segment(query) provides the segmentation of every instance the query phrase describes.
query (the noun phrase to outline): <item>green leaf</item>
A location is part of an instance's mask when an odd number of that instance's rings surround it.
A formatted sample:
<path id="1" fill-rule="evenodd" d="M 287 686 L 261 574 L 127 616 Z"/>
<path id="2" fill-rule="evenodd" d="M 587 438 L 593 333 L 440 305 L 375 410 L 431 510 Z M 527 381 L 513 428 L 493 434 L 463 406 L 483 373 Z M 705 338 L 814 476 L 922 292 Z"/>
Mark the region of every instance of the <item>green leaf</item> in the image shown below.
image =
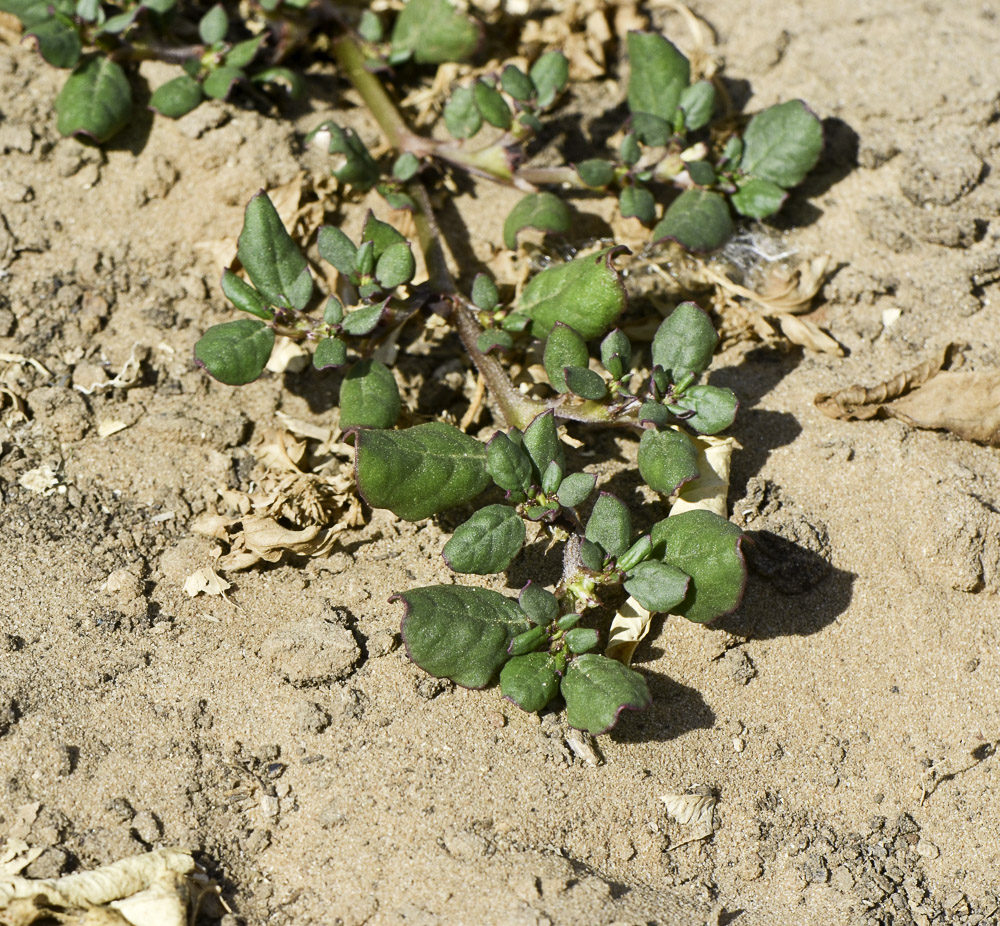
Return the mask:
<path id="1" fill-rule="evenodd" d="M 224 269 L 221 284 L 224 293 L 237 308 L 266 321 L 273 319 L 274 313 L 257 291 L 230 270 Z"/>
<path id="2" fill-rule="evenodd" d="M 510 128 L 512 123 L 512 116 L 510 108 L 500 93 L 490 84 L 479 78 L 472 87 L 476 104 L 483 118 L 494 127 L 506 130 Z"/>
<path id="3" fill-rule="evenodd" d="M 228 385 L 242 385 L 253 381 L 261 375 L 269 359 L 275 338 L 274 331 L 261 321 L 249 319 L 242 319 L 210 327 L 195 345 L 195 360 L 216 379 Z"/>
<path id="4" fill-rule="evenodd" d="M 596 372 L 586 367 L 578 366 L 570 366 L 565 369 L 565 381 L 570 392 L 582 398 L 593 401 L 598 401 L 604 398 L 607 393 L 607 388 L 603 378 Z"/>
<path id="5" fill-rule="evenodd" d="M 342 382 L 340 389 L 340 427 L 345 430 L 353 427 L 374 428 L 390 428 L 395 424 L 401 409 L 401 402 L 397 384 L 392 372 L 383 364 L 376 360 L 364 359 L 353 364 Z"/>
<path id="6" fill-rule="evenodd" d="M 541 586 L 530 581 L 520 592 L 518 602 L 520 607 L 532 623 L 539 625 L 548 625 L 559 617 L 559 602 L 553 594 Z"/>
<path id="7" fill-rule="evenodd" d="M 29 29 L 42 22 L 51 18 L 52 13 L 50 4 L 45 0 L 0 0 L 0 12 L 11 14 L 19 19 L 24 29 Z"/>
<path id="8" fill-rule="evenodd" d="M 363 276 L 369 276 L 373 273 L 375 265 L 375 245 L 373 241 L 363 241 L 357 252 L 356 261 L 356 265 L 357 273 Z"/>
<path id="9" fill-rule="evenodd" d="M 377 43 L 383 41 L 384 31 L 381 20 L 378 15 L 370 10 L 362 10 L 358 26 L 358 32 L 361 37 L 369 42 Z"/>
<path id="10" fill-rule="evenodd" d="M 432 586 L 408 591 L 393 597 L 403 601 L 407 607 L 400 631 L 408 654 L 418 666 L 436 677 L 445 677 L 464 687 L 481 688 L 488 684 L 508 658 L 507 649 L 512 638 L 527 629 L 528 625 L 521 611 L 513 601 L 492 590 L 454 586 Z"/>
<path id="11" fill-rule="evenodd" d="M 615 172 L 614 165 L 609 161 L 596 158 L 583 161 L 575 165 L 575 169 L 582 182 L 589 187 L 597 189 L 604 188 L 615 180 Z"/>
<path id="12" fill-rule="evenodd" d="M 623 139 L 620 148 L 620 154 L 623 162 L 628 166 L 633 166 L 640 160 L 642 152 L 635 134 L 630 132 Z"/>
<path id="13" fill-rule="evenodd" d="M 666 496 L 672 495 L 682 484 L 699 477 L 697 449 L 689 438 L 680 431 L 670 429 L 662 431 L 647 430 L 642 434 L 638 454 L 638 466 L 643 479 L 652 489 Z"/>
<path id="14" fill-rule="evenodd" d="M 205 95 L 213 99 L 223 100 L 228 97 L 234 85 L 243 80 L 246 75 L 241 69 L 223 64 L 209 73 L 205 78 L 202 85 Z"/>
<path id="15" fill-rule="evenodd" d="M 369 506 L 388 509 L 405 520 L 418 520 L 472 500 L 490 484 L 490 478 L 485 469 L 486 448 L 483 444 L 452 426 L 439 422 L 431 422 L 400 431 L 363 430 L 357 434 L 357 481 L 360 493 Z"/>
<path id="16" fill-rule="evenodd" d="M 511 350 L 514 345 L 513 337 L 508 332 L 498 329 L 489 329 L 482 332 L 477 339 L 477 347 L 482 353 L 486 354 L 495 350 Z"/>
<path id="17" fill-rule="evenodd" d="M 617 558 L 617 565 L 619 569 L 629 572 L 642 562 L 648 558 L 652 551 L 652 543 L 649 535 L 643 535 L 624 553 Z"/>
<path id="18" fill-rule="evenodd" d="M 530 457 L 503 432 L 497 432 L 489 441 L 486 448 L 486 470 L 497 486 L 509 492 L 527 492 L 532 483 L 532 466 Z"/>
<path id="19" fill-rule="evenodd" d="M 525 315 L 516 313 L 513 313 L 506 316 L 501 322 L 502 329 L 513 333 L 523 333 L 531 324 L 531 318 Z"/>
<path id="20" fill-rule="evenodd" d="M 632 540 L 631 518 L 627 506 L 615 496 L 605 492 L 601 492 L 586 525 L 585 536 L 588 541 L 599 545 L 606 554 L 616 557 L 623 553 L 630 547 Z"/>
<path id="21" fill-rule="evenodd" d="M 495 283 L 492 278 L 483 273 L 478 273 L 474 279 L 471 294 L 473 304 L 484 311 L 491 312 L 499 305 L 499 294 Z"/>
<path id="22" fill-rule="evenodd" d="M 313 282 L 305 259 L 286 230 L 267 193 L 261 192 L 253 197 L 246 208 L 243 228 L 238 240 L 238 257 L 257 290 L 272 304 L 303 310 L 310 299 L 313 289 Z"/>
<path id="23" fill-rule="evenodd" d="M 324 309 L 323 321 L 328 325 L 338 325 L 343 321 L 344 315 L 344 308 L 338 297 L 330 295 Z"/>
<path id="24" fill-rule="evenodd" d="M 541 711 L 560 690 L 557 658 L 545 652 L 533 652 L 510 659 L 503 667 L 500 674 L 500 683 L 503 696 L 519 706 L 523 710 L 531 713 Z"/>
<path id="25" fill-rule="evenodd" d="M 695 622 L 708 622 L 735 609 L 741 600 L 746 579 L 746 569 L 741 549 L 742 533 L 738 527 L 715 513 L 705 510 L 691 510 L 658 522 L 654 527 L 651 534 L 655 555 L 665 563 L 676 567 L 691 577 L 691 586 L 683 602 L 671 611 Z"/>
<path id="26" fill-rule="evenodd" d="M 632 116 L 631 127 L 635 137 L 647 145 L 654 146 L 663 146 L 669 142 L 673 133 L 673 124 L 655 115 L 648 113 L 639 112 Z"/>
<path id="27" fill-rule="evenodd" d="M 548 628 L 544 626 L 534 626 L 513 638 L 508 648 L 508 653 L 512 656 L 520 656 L 538 650 L 547 642 L 549 637 Z"/>
<path id="28" fill-rule="evenodd" d="M 482 126 L 482 116 L 476 103 L 474 91 L 469 87 L 457 87 L 445 105 L 443 113 L 447 130 L 455 139 L 465 139 L 473 137 Z"/>
<path id="29" fill-rule="evenodd" d="M 644 113 L 653 115 L 673 126 L 676 111 L 682 92 L 688 87 L 690 80 L 690 65 L 686 57 L 671 43 L 660 34 L 645 32 L 629 32 L 627 40 L 627 46 L 631 69 L 627 94 L 629 109 L 633 114 Z"/>
<path id="30" fill-rule="evenodd" d="M 392 172 L 394 178 L 400 181 L 405 182 L 411 179 L 416 175 L 420 168 L 420 161 L 412 152 L 404 152 L 398 156 L 393 166 Z"/>
<path id="31" fill-rule="evenodd" d="M 559 464 L 555 461 L 551 461 L 542 474 L 541 487 L 543 494 L 547 496 L 553 496 L 559 488 L 563 478 L 563 471 Z"/>
<path id="32" fill-rule="evenodd" d="M 619 329 L 614 329 L 604 338 L 600 345 L 601 363 L 614 379 L 619 380 L 631 369 L 631 344 L 627 336 Z"/>
<path id="33" fill-rule="evenodd" d="M 515 65 L 507 65 L 501 75 L 501 85 L 504 91 L 517 101 L 523 103 L 529 101 L 536 93 L 535 86 L 529 77 Z"/>
<path id="34" fill-rule="evenodd" d="M 511 659 L 503 668 L 500 678 L 501 690 L 503 696 L 528 712 L 539 712 L 559 693 L 561 675 L 565 670 L 567 661 L 564 653 L 535 652 Z"/>
<path id="35" fill-rule="evenodd" d="M 373 213 L 369 210 L 364 224 L 362 234 L 362 242 L 372 241 L 374 249 L 374 256 L 377 262 L 391 246 L 402 243 L 406 245 L 407 239 L 399 231 L 390 224 L 375 217 Z"/>
<path id="36" fill-rule="evenodd" d="M 623 710 L 644 710 L 650 705 L 651 699 L 645 679 L 638 673 L 620 662 L 595 654 L 584 654 L 571 661 L 561 684 L 561 692 L 566 701 L 568 722 L 571 726 L 595 735 L 602 734 L 614 726 Z"/>
<path id="37" fill-rule="evenodd" d="M 124 33 L 126 29 L 134 23 L 142 10 L 142 7 L 137 6 L 132 9 L 108 18 L 99 29 L 99 34 L 107 34 L 116 35 Z"/>
<path id="38" fill-rule="evenodd" d="M 338 156 L 330 173 L 342 182 L 351 185 L 362 191 L 370 189 L 381 179 L 381 172 L 378 165 L 352 129 L 342 127 L 331 121 L 325 121 L 306 136 L 306 143 L 321 139 L 325 141 L 329 154 Z"/>
<path id="39" fill-rule="evenodd" d="M 543 363 L 551 385 L 560 393 L 565 393 L 570 390 L 566 384 L 565 373 L 566 367 L 584 367 L 588 364 L 589 353 L 584 339 L 572 328 L 558 321 L 553 327 L 546 340 L 543 356 Z"/>
<path id="40" fill-rule="evenodd" d="M 677 306 L 668 318 L 663 321 L 658 328 L 652 344 L 652 357 L 654 365 L 662 367 L 674 383 L 689 373 L 701 374 L 710 364 L 719 338 L 709 316 L 693 302 L 685 302 Z"/>
<path id="41" fill-rule="evenodd" d="M 252 63 L 266 35 L 262 34 L 237 43 L 225 54 L 224 60 L 227 65 L 238 68 L 245 68 Z"/>
<path id="42" fill-rule="evenodd" d="M 75 12 L 75 16 L 84 21 L 89 23 L 93 23 L 103 16 L 100 0 L 77 0 Z"/>
<path id="43" fill-rule="evenodd" d="M 83 59 L 72 72 L 55 101 L 54 107 L 58 115 L 57 129 L 63 136 L 85 135 L 99 143 L 107 141 L 125 127 L 130 118 L 132 98 L 130 82 L 121 66 L 107 58 L 90 56 Z"/>
<path id="44" fill-rule="evenodd" d="M 670 205 L 652 233 L 653 239 L 657 242 L 667 239 L 676 241 L 688 250 L 699 252 L 712 251 L 722 246 L 733 233 L 733 222 L 725 198 L 719 193 L 698 189 L 683 191 Z"/>
<path id="45" fill-rule="evenodd" d="M 409 0 L 397 17 L 391 37 L 393 53 L 412 53 L 414 60 L 421 64 L 437 64 L 450 61 L 464 61 L 473 55 L 477 49 L 481 38 L 481 30 L 477 22 L 456 11 L 449 0 Z"/>
<path id="46" fill-rule="evenodd" d="M 200 20 L 198 26 L 199 37 L 204 44 L 210 46 L 222 41 L 228 31 L 229 21 L 225 10 L 221 4 L 217 4 L 208 10 Z"/>
<path id="47" fill-rule="evenodd" d="M 355 309 L 348 313 L 341 323 L 343 332 L 358 337 L 366 336 L 372 332 L 380 321 L 385 311 L 385 303 L 381 302 Z"/>
<path id="48" fill-rule="evenodd" d="M 389 246 L 378 259 L 375 270 L 375 277 L 384 290 L 389 291 L 400 285 L 410 282 L 413 278 L 416 268 L 415 260 L 408 242 L 402 241 Z"/>
<path id="49" fill-rule="evenodd" d="M 647 560 L 635 566 L 623 584 L 626 591 L 639 602 L 642 607 L 651 612 L 669 612 L 683 601 L 689 589 L 690 577 L 675 566 L 668 565 L 657 560 Z"/>
<path id="50" fill-rule="evenodd" d="M 569 231 L 571 219 L 568 207 L 557 195 L 550 192 L 542 192 L 527 195 L 518 202 L 508 216 L 504 224 L 503 234 L 505 246 L 511 250 L 516 250 L 518 233 L 527 226 L 549 232 L 564 234 Z"/>
<path id="51" fill-rule="evenodd" d="M 731 195 L 730 199 L 734 207 L 740 214 L 750 218 L 762 219 L 778 212 L 788 195 L 782 187 L 770 181 L 756 178 L 751 178 L 739 184 L 737 192 Z"/>
<path id="52" fill-rule="evenodd" d="M 817 116 L 800 100 L 792 100 L 768 108 L 752 118 L 743 136 L 744 149 L 740 165 L 741 170 L 760 179 L 767 180 L 787 189 L 799 185 L 817 162 L 823 146 L 822 126 Z"/>
<path id="53" fill-rule="evenodd" d="M 79 32 L 76 26 L 70 18 L 59 13 L 54 14 L 25 31 L 25 36 L 31 36 L 36 40 L 39 52 L 44 60 L 52 66 L 63 68 L 73 67 L 79 60 L 82 48 Z"/>
<path id="54" fill-rule="evenodd" d="M 338 228 L 331 226 L 324 226 L 319 229 L 317 245 L 321 257 L 337 269 L 340 273 L 349 278 L 354 274 L 356 267 L 357 246 Z"/>
<path id="55" fill-rule="evenodd" d="M 606 556 L 601 546 L 594 542 L 584 539 L 581 544 L 580 549 L 580 558 L 586 568 L 594 572 L 599 572 L 603 570 Z"/>
<path id="56" fill-rule="evenodd" d="M 592 493 L 596 484 L 596 476 L 588 473 L 574 473 L 564 478 L 559 487 L 557 496 L 561 506 L 570 508 L 574 508 L 583 503 Z"/>
<path id="57" fill-rule="evenodd" d="M 710 81 L 702 80 L 687 87 L 681 92 L 678 103 L 684 114 L 684 125 L 687 130 L 694 131 L 703 127 L 710 121 L 713 114 L 715 102 L 715 90 Z"/>
<path id="58" fill-rule="evenodd" d="M 576 258 L 563 264 L 547 268 L 533 278 L 522 292 L 517 311 L 528 315 L 532 320 L 531 334 L 538 338 L 547 337 L 556 323 L 560 321 L 572 327 L 586 340 L 602 336 L 610 329 L 626 307 L 627 295 L 619 274 L 613 264 L 613 257 L 621 248 L 611 247 L 589 256 Z"/>
<path id="59" fill-rule="evenodd" d="M 588 628 L 572 628 L 565 635 L 565 639 L 568 649 L 573 653 L 584 653 L 596 647 L 599 641 L 599 635 L 597 630 Z"/>
<path id="60" fill-rule="evenodd" d="M 188 75 L 183 74 L 160 86 L 152 95 L 149 102 L 149 108 L 153 111 L 169 118 L 179 118 L 197 107 L 204 98 L 201 83 Z"/>
<path id="61" fill-rule="evenodd" d="M 640 423 L 644 423 L 648 422 L 661 427 L 668 425 L 672 419 L 668 410 L 661 403 L 654 401 L 647 401 L 642 404 L 637 414 L 637 419 Z"/>
<path id="62" fill-rule="evenodd" d="M 738 407 L 738 401 L 732 391 L 725 388 L 706 385 L 698 385 L 689 388 L 678 402 L 683 407 L 693 410 L 696 415 L 684 419 L 686 425 L 702 434 L 715 434 L 727 428 L 733 423 Z"/>
<path id="63" fill-rule="evenodd" d="M 714 185 L 718 179 L 715 170 L 709 162 L 702 160 L 692 161 L 687 163 L 687 171 L 693 182 L 699 186 L 705 187 Z"/>
<path id="64" fill-rule="evenodd" d="M 561 52 L 553 51 L 542 55 L 534 62 L 529 71 L 530 78 L 537 92 L 537 104 L 540 109 L 547 109 L 567 86 L 569 75 L 568 59 Z"/>
<path id="65" fill-rule="evenodd" d="M 256 72 L 250 77 L 252 84 L 263 85 L 275 85 L 285 91 L 290 98 L 297 100 L 304 98 L 306 87 L 305 80 L 297 71 L 284 67 L 270 67 Z M 368 189 L 359 182 L 354 182 L 359 189 Z M 334 176 L 339 176 L 339 172 L 334 172 Z"/>
<path id="66" fill-rule="evenodd" d="M 526 534 L 524 522 L 514 509 L 502 504 L 486 506 L 458 527 L 443 549 L 443 556 L 450 568 L 459 573 L 485 575 L 505 571 L 523 546 Z"/>
<path id="67" fill-rule="evenodd" d="M 552 461 L 556 462 L 560 469 L 565 473 L 565 456 L 558 434 L 553 410 L 549 410 L 535 417 L 523 433 L 523 447 L 531 459 L 533 466 L 535 484 L 540 486 L 542 475 Z"/>
<path id="68" fill-rule="evenodd" d="M 321 339 L 318 343 L 313 355 L 313 365 L 318 370 L 345 365 L 347 358 L 347 348 L 344 342 L 334 336 Z"/>
<path id="69" fill-rule="evenodd" d="M 631 185 L 623 188 L 619 195 L 619 205 L 622 216 L 626 218 L 634 217 L 644 224 L 651 225 L 655 218 L 655 201 L 651 192 L 645 186 Z"/>

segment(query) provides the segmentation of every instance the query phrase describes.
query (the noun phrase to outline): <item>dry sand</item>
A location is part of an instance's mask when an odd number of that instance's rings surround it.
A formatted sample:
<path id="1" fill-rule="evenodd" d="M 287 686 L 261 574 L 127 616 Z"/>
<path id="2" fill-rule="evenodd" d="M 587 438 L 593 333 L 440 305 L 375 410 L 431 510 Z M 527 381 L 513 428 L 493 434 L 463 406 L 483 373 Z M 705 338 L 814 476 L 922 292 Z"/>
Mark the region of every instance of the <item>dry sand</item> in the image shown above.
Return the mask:
<path id="1" fill-rule="evenodd" d="M 222 486 L 247 486 L 251 438 L 284 414 L 328 424 L 335 377 L 270 375 L 238 391 L 210 382 L 190 361 L 204 327 L 229 317 L 218 286 L 217 241 L 238 234 L 243 206 L 255 189 L 287 181 L 299 171 L 301 134 L 338 105 L 335 91 L 291 124 L 213 103 L 183 120 L 142 123 L 103 153 L 58 137 L 51 109 L 57 78 L 28 48 L 0 45 L 0 638 L 0 837 L 27 827 L 27 841 L 47 849 L 31 870 L 38 875 L 94 866 L 158 845 L 189 845 L 223 886 L 233 924 L 851 923 L 997 924 L 1000 887 L 1000 699 L 1000 480 L 996 451 L 891 421 L 844 423 L 824 418 L 811 403 L 815 393 L 884 379 L 957 341 L 971 370 L 1000 366 L 1000 183 L 1000 23 L 990 3 L 699 1 L 694 9 L 715 26 L 735 96 L 751 110 L 799 95 L 826 121 L 829 143 L 820 166 L 781 221 L 786 244 L 805 255 L 830 253 L 836 267 L 816 316 L 849 351 L 845 359 L 739 344 L 717 359 L 715 381 L 732 386 L 743 402 L 730 502 L 736 519 L 759 538 L 758 568 L 741 609 L 709 629 L 671 618 L 637 652 L 656 704 L 598 742 L 604 763 L 593 768 L 568 751 L 562 715 L 525 716 L 498 696 L 433 682 L 400 649 L 394 590 L 447 579 L 440 526 L 375 515 L 326 557 L 235 574 L 228 599 L 185 596 L 184 578 L 210 562 L 211 542 L 189 530 Z M 660 795 L 704 784 L 719 797 L 714 837 L 682 846 L 685 830 L 666 818 Z M 474 236 L 496 241 L 504 206 L 460 198 Z M 75 390 L 122 368 L 137 344 L 142 376 L 130 389 Z M 283 653 L 299 652 L 297 684 L 287 681 Z M 31 471 L 52 483 L 43 493 L 22 484 Z M 662 23 L 683 44 L 685 25 L 670 14 Z M 464 399 L 422 394 L 425 410 Z M 111 419 L 128 426 L 103 438 L 96 428 Z M 25 401 L 26 422 L 14 416 L 13 397 Z"/>

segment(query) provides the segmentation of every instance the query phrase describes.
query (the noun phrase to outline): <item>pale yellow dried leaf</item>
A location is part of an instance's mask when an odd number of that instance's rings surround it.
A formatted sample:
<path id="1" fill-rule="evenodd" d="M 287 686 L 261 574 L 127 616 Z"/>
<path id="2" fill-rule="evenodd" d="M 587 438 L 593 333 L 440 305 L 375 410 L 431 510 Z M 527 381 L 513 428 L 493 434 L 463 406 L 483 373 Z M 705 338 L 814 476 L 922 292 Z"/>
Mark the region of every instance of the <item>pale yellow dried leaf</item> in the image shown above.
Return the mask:
<path id="1" fill-rule="evenodd" d="M 648 634 L 651 618 L 651 612 L 647 611 L 636 599 L 630 596 L 617 612 L 611 624 L 605 653 L 607 657 L 618 660 L 626 666 L 630 664 L 639 642 Z"/>
<path id="2" fill-rule="evenodd" d="M 270 357 L 266 365 L 268 371 L 279 374 L 286 372 L 298 373 L 304 371 L 311 361 L 311 353 L 297 342 L 284 336 L 277 336 Z"/>
<path id="3" fill-rule="evenodd" d="M 59 479 L 48 464 L 23 472 L 18 480 L 19 484 L 33 493 L 44 495 L 51 495 L 55 487 L 59 485 Z"/>
<path id="4" fill-rule="evenodd" d="M 264 432 L 262 444 L 257 448 L 256 454 L 259 463 L 268 470 L 275 470 L 296 473 L 300 472 L 299 465 L 303 458 L 307 446 L 305 441 L 297 441 L 290 432 L 280 429 L 268 429 Z"/>
<path id="5" fill-rule="evenodd" d="M 697 466 L 700 474 L 698 478 L 683 485 L 670 510 L 670 516 L 693 510 L 708 510 L 724 518 L 728 517 L 727 501 L 732 453 L 738 445 L 733 437 L 722 438 L 706 435 L 695 437 L 688 435 L 698 452 Z"/>
<path id="6" fill-rule="evenodd" d="M 125 422 L 119 419 L 112 419 L 99 419 L 97 423 L 97 432 L 99 437 L 104 438 L 127 428 L 129 425 Z"/>
<path id="7" fill-rule="evenodd" d="M 232 523 L 231 519 L 213 512 L 205 512 L 191 522 L 191 529 L 194 533 L 213 538 L 223 540 L 229 540 L 228 526 Z"/>
<path id="8" fill-rule="evenodd" d="M 678 843 L 672 843 L 670 849 L 676 849 L 683 845 L 709 837 L 714 831 L 714 809 L 718 800 L 712 795 L 703 793 L 669 793 L 660 797 L 665 804 L 668 816 L 680 825 L 692 827 L 692 832 L 688 838 Z"/>
<path id="9" fill-rule="evenodd" d="M 33 879 L 16 876 L 0 881 L 0 911 L 15 899 L 31 899 L 38 903 L 54 906 L 83 909 L 102 906 L 138 893 L 155 883 L 172 882 L 174 874 L 191 875 L 196 871 L 196 864 L 188 851 L 174 848 L 166 848 L 124 859 L 92 871 L 75 873 L 54 879 Z"/>
<path id="10" fill-rule="evenodd" d="M 225 592 L 231 587 L 231 583 L 221 577 L 211 566 L 201 568 L 188 576 L 183 585 L 183 590 L 188 596 L 193 598 L 200 594 L 225 597 Z"/>
<path id="11" fill-rule="evenodd" d="M 814 322 L 788 314 L 779 314 L 774 317 L 778 322 L 784 335 L 791 342 L 814 352 L 829 354 L 840 357 L 844 356 L 844 352 L 841 346 L 818 326 Z"/>

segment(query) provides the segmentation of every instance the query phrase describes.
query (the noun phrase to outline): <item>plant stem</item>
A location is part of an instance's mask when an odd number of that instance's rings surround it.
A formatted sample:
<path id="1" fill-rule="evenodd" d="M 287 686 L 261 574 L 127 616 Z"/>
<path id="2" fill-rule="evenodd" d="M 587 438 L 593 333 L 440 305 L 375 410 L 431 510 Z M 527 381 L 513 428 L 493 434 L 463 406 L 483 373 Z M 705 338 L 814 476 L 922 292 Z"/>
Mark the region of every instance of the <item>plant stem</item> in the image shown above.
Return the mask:
<path id="1" fill-rule="evenodd" d="M 589 401 L 577 406 L 565 406 L 563 396 L 551 402 L 530 399 L 519 392 L 498 360 L 478 348 L 478 339 L 482 331 L 471 310 L 469 302 L 459 293 L 446 261 L 442 232 L 437 224 L 426 188 L 416 179 L 407 185 L 407 190 L 417 205 L 414 217 L 420 245 L 426 261 L 430 288 L 451 303 L 454 322 L 464 347 L 488 386 L 490 394 L 509 427 L 526 428 L 536 416 L 551 408 L 557 417 L 589 423 L 636 426 L 636 419 L 612 415 L 605 404 Z M 399 151 L 408 151 L 419 156 L 438 156 L 492 179 L 517 185 L 501 146 L 495 146 L 476 153 L 459 155 L 460 149 L 418 136 L 409 129 L 377 76 L 367 69 L 363 52 L 352 36 L 346 35 L 334 41 L 334 51 L 339 63 L 379 125 L 389 144 Z M 516 176 L 536 178 L 540 181 L 583 184 L 571 168 L 539 168 L 520 172 Z"/>

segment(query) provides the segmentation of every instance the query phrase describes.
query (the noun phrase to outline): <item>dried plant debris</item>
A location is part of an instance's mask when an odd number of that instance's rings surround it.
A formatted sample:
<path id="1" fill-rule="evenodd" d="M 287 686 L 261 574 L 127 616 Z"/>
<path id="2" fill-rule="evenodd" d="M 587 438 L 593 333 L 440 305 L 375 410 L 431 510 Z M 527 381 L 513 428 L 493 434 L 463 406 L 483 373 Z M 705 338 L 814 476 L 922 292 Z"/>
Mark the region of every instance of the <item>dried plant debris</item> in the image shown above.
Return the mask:
<path id="1" fill-rule="evenodd" d="M 742 307 L 750 309 L 749 313 L 736 328 L 752 331 L 765 341 L 783 338 L 789 342 L 814 352 L 843 356 L 844 352 L 841 346 L 816 323 L 800 316 L 811 311 L 813 301 L 822 287 L 827 275 L 830 259 L 828 255 L 821 255 L 791 267 L 778 263 L 769 266 L 756 289 L 745 287 L 735 282 L 717 267 L 706 264 L 702 269 L 706 277 L 719 288 L 721 298 L 720 315 Z M 774 323 L 781 329 L 779 336 Z"/>
<path id="2" fill-rule="evenodd" d="M 661 796 L 669 817 L 682 826 L 692 828 L 689 834 L 684 840 L 671 844 L 670 849 L 673 850 L 685 845 L 705 839 L 711 836 L 715 831 L 714 814 L 717 799 L 711 789 L 706 786 L 697 786 L 684 793 L 669 793 Z"/>
<path id="3" fill-rule="evenodd" d="M 277 562 L 286 555 L 320 556 L 330 552 L 340 532 L 363 523 L 361 506 L 353 490 L 354 480 L 349 447 L 336 440 L 337 434 L 330 431 L 316 449 L 313 458 L 324 461 L 311 470 L 303 469 L 306 447 L 290 430 L 273 429 L 266 432 L 262 443 L 257 449 L 258 464 L 251 491 L 219 489 L 221 510 L 207 512 L 195 521 L 193 528 L 196 532 L 227 542 L 230 550 L 218 560 L 219 568 L 230 571 L 244 570 L 262 562 Z"/>
<path id="4" fill-rule="evenodd" d="M 56 923 L 77 926 L 188 926 L 195 922 L 201 902 L 207 894 L 218 894 L 218 890 L 203 873 L 189 852 L 175 848 L 166 848 L 124 859 L 92 871 L 76 873 L 53 879 L 24 878 L 20 873 L 41 852 L 18 839 L 9 839 L 0 857 L 0 925 L 5 926 L 25 926 L 36 923 Z"/>
<path id="5" fill-rule="evenodd" d="M 969 372 L 943 371 L 951 350 L 950 344 L 932 358 L 873 387 L 855 385 L 832 394 L 818 394 L 814 400 L 817 407 L 829 417 L 844 420 L 866 420 L 882 415 L 896 418 L 913 427 L 946 430 L 964 439 L 1000 447 L 1000 371 L 992 370 Z"/>

